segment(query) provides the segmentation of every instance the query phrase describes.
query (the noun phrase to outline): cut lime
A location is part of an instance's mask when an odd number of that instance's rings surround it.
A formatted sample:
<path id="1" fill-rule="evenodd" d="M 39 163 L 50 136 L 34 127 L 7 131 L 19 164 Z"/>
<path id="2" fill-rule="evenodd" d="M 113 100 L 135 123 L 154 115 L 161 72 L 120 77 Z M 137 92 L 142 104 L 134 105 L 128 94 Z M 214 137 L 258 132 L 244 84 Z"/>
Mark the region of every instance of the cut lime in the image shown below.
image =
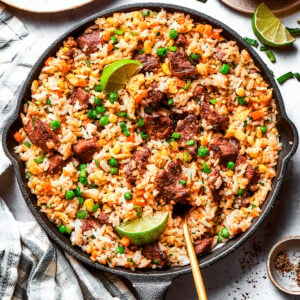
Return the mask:
<path id="1" fill-rule="evenodd" d="M 120 237 L 126 237 L 130 239 L 131 244 L 136 245 L 145 245 L 153 242 L 158 239 L 160 235 L 164 232 L 168 220 L 169 214 L 168 212 L 156 212 L 153 216 L 149 216 L 136 219 L 126 222 L 122 224 L 115 229 Z"/>
<path id="2" fill-rule="evenodd" d="M 124 87 L 129 79 L 133 76 L 142 65 L 139 61 L 127 59 L 122 59 L 106 66 L 103 71 L 101 78 L 100 86 L 102 91 L 109 92 L 115 92 Z"/>
<path id="3" fill-rule="evenodd" d="M 279 19 L 272 12 L 264 3 L 260 3 L 262 4 L 258 5 L 253 15 L 252 22 L 252 27 L 255 34 L 263 44 L 274 47 L 279 47 L 288 45 L 292 44 L 295 40 L 293 36 L 289 32 Z"/>

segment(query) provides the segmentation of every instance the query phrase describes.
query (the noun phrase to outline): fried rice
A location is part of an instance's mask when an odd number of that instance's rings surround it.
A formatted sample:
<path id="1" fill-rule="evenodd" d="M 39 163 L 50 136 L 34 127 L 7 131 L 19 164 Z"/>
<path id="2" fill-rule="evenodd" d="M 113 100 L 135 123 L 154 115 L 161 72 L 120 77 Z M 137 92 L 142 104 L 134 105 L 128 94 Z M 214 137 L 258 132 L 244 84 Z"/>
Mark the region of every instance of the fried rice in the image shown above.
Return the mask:
<path id="1" fill-rule="evenodd" d="M 222 36 L 222 29 L 196 22 L 188 15 L 176 12 L 140 10 L 126 13 L 114 13 L 111 17 L 100 18 L 78 38 L 69 37 L 54 56 L 47 59 L 38 78 L 32 82 L 31 99 L 26 99 L 21 116 L 24 126 L 14 135 L 19 144 L 15 149 L 25 163 L 28 185 L 43 213 L 65 234 L 69 234 L 73 244 L 89 254 L 92 261 L 112 267 L 119 266 L 129 268 L 157 268 L 161 266 L 181 266 L 188 263 L 181 218 L 173 214 L 173 208 L 180 203 L 189 203 L 193 208 L 189 214 L 188 225 L 198 254 L 203 254 L 219 243 L 225 243 L 250 227 L 253 220 L 260 215 L 260 208 L 270 190 L 281 145 L 276 125 L 277 112 L 271 89 L 266 82 L 247 51 L 238 47 L 235 41 L 230 41 Z M 124 244 L 114 229 L 123 222 L 151 215 L 159 211 L 169 212 L 167 227 L 154 246 L 139 246 Z M 101 76 L 104 66 L 124 58 L 140 60 L 144 65 L 115 96 L 116 101 L 99 89 Z M 131 192 L 131 199 L 124 199 L 125 192 Z M 107 116 L 104 123 L 98 124 L 103 116 Z M 75 191 L 75 195 L 66 196 L 68 191 Z M 156 258 L 163 259 L 166 263 L 158 263 Z"/>

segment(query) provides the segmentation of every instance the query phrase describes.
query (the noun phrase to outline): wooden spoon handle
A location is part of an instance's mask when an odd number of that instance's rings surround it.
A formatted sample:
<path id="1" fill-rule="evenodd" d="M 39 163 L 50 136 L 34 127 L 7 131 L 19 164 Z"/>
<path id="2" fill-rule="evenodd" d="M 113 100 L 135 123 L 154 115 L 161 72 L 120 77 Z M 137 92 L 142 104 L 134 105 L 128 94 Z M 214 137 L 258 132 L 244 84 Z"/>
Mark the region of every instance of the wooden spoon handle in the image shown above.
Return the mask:
<path id="1" fill-rule="evenodd" d="M 206 291 L 203 280 L 200 270 L 197 258 L 195 252 L 194 248 L 190 235 L 188 227 L 186 218 L 184 218 L 183 223 L 183 228 L 186 245 L 187 250 L 189 258 L 195 285 L 198 297 L 199 300 L 207 300 L 207 296 Z"/>

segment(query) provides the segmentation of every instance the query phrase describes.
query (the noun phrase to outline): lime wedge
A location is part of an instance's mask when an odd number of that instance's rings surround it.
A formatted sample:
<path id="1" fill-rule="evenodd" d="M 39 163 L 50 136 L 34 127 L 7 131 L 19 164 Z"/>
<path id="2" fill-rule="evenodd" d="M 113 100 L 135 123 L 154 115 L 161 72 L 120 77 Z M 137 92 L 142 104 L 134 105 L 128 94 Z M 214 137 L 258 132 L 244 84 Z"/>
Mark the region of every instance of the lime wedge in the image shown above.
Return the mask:
<path id="1" fill-rule="evenodd" d="M 137 71 L 142 65 L 139 61 L 127 59 L 122 59 L 106 66 L 103 71 L 101 78 L 100 86 L 102 91 L 109 92 L 117 91 L 125 86 L 127 82 Z"/>
<path id="2" fill-rule="evenodd" d="M 120 237 L 126 237 L 130 239 L 131 244 L 136 245 L 145 245 L 153 242 L 158 239 L 160 235 L 164 232 L 168 220 L 169 214 L 168 212 L 156 212 L 153 216 L 149 216 L 136 219 L 126 222 L 122 224 L 115 229 Z"/>
<path id="3" fill-rule="evenodd" d="M 258 5 L 253 15 L 252 22 L 252 27 L 255 34 L 262 43 L 269 46 L 275 47 L 279 47 L 288 45 L 292 44 L 296 39 L 293 37 L 282 23 L 279 18 L 278 19 L 264 3 L 260 3 L 262 4 Z"/>

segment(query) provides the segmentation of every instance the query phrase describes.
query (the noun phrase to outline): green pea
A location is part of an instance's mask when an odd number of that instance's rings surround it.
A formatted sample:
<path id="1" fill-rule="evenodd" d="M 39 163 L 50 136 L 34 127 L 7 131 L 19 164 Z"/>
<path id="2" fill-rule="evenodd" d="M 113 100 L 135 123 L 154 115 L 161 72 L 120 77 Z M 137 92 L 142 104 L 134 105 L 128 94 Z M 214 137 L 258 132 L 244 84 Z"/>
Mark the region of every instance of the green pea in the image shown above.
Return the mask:
<path id="1" fill-rule="evenodd" d="M 155 264 L 159 264 L 159 260 L 158 259 L 154 259 L 153 262 Z"/>
<path id="2" fill-rule="evenodd" d="M 168 103 L 168 104 L 170 107 L 173 103 L 173 98 L 170 98 L 167 103 Z"/>
<path id="3" fill-rule="evenodd" d="M 113 103 L 120 98 L 119 97 L 119 96 L 117 92 L 112 92 L 110 93 L 108 98 L 111 103 Z"/>
<path id="4" fill-rule="evenodd" d="M 113 174 L 113 175 L 118 173 L 118 168 L 117 167 L 113 167 L 110 169 L 110 173 Z"/>
<path id="5" fill-rule="evenodd" d="M 106 108 L 105 106 L 97 106 L 96 109 L 97 114 L 101 114 L 105 113 L 107 109 Z"/>
<path id="6" fill-rule="evenodd" d="M 76 197 L 77 197 L 81 196 L 81 192 L 80 187 L 76 187 L 74 190 L 74 193 Z"/>
<path id="7" fill-rule="evenodd" d="M 100 85 L 95 85 L 94 90 L 97 92 L 101 92 L 102 90 Z"/>
<path id="8" fill-rule="evenodd" d="M 108 162 L 110 166 L 115 167 L 116 167 L 118 163 L 116 159 L 114 158 L 110 158 Z"/>
<path id="9" fill-rule="evenodd" d="M 55 130 L 60 129 L 61 125 L 61 124 L 59 120 L 54 120 L 50 122 L 50 124 L 51 128 Z"/>
<path id="10" fill-rule="evenodd" d="M 96 212 L 97 211 L 99 207 L 98 203 L 95 203 L 92 207 L 93 212 Z"/>
<path id="11" fill-rule="evenodd" d="M 168 52 L 168 49 L 163 47 L 161 47 L 157 49 L 157 55 L 161 57 L 166 57 Z"/>
<path id="12" fill-rule="evenodd" d="M 65 197 L 67 200 L 72 200 L 75 196 L 75 194 L 72 190 L 68 190 L 67 192 L 66 190 Z"/>
<path id="13" fill-rule="evenodd" d="M 173 138 L 179 139 L 181 137 L 181 133 L 175 132 L 173 132 L 172 135 Z"/>
<path id="14" fill-rule="evenodd" d="M 101 105 L 102 102 L 99 97 L 95 96 L 94 99 L 94 104 L 98 106 Z"/>
<path id="15" fill-rule="evenodd" d="M 85 187 L 88 183 L 87 177 L 79 177 L 79 182 L 83 184 Z"/>
<path id="16" fill-rule="evenodd" d="M 30 143 L 29 142 L 25 142 L 24 145 L 29 148 L 30 147 Z"/>
<path id="17" fill-rule="evenodd" d="M 206 162 L 203 162 L 202 164 L 203 170 L 202 171 L 207 174 L 211 172 L 211 170 Z"/>
<path id="18" fill-rule="evenodd" d="M 229 232 L 227 228 L 225 227 L 223 227 L 221 231 L 221 234 L 223 238 L 228 238 L 229 236 Z"/>
<path id="19" fill-rule="evenodd" d="M 109 123 L 109 119 L 108 116 L 105 115 L 101 117 L 99 121 L 99 124 L 102 126 L 104 126 L 108 124 Z"/>
<path id="20" fill-rule="evenodd" d="M 261 126 L 261 131 L 264 135 L 267 131 L 267 127 L 265 126 Z"/>
<path id="21" fill-rule="evenodd" d="M 186 185 L 188 183 L 184 180 L 180 180 L 179 183 L 183 185 Z"/>
<path id="22" fill-rule="evenodd" d="M 198 150 L 198 156 L 202 157 L 202 158 L 208 155 L 208 149 L 205 147 L 200 147 Z"/>
<path id="23" fill-rule="evenodd" d="M 79 170 L 85 170 L 87 166 L 86 164 L 80 164 L 79 166 Z"/>
<path id="24" fill-rule="evenodd" d="M 190 59 L 191 59 L 195 61 L 199 60 L 200 56 L 199 54 L 195 53 L 191 53 L 190 55 Z"/>
<path id="25" fill-rule="evenodd" d="M 177 30 L 170 30 L 169 33 L 169 37 L 172 39 L 176 39 L 178 35 L 178 34 Z"/>
<path id="26" fill-rule="evenodd" d="M 76 215 L 78 219 L 86 219 L 84 218 L 88 215 L 87 211 L 83 210 L 79 210 L 77 213 L 77 215 Z"/>
<path id="27" fill-rule="evenodd" d="M 124 249 L 122 247 L 118 246 L 116 250 L 116 253 L 119 254 L 123 254 L 124 253 Z"/>
<path id="28" fill-rule="evenodd" d="M 220 73 L 224 74 L 225 75 L 229 72 L 230 68 L 231 67 L 227 64 L 223 64 L 220 69 Z"/>
<path id="29" fill-rule="evenodd" d="M 89 110 L 87 114 L 87 116 L 90 120 L 91 119 L 93 118 L 93 114 L 92 111 L 94 110 Z"/>
<path id="30" fill-rule="evenodd" d="M 240 196 L 244 194 L 245 190 L 243 189 L 241 189 L 239 188 L 237 195 Z"/>
<path id="31" fill-rule="evenodd" d="M 66 233 L 69 234 L 71 233 L 72 229 L 71 227 L 67 226 L 66 229 Z"/>
<path id="32" fill-rule="evenodd" d="M 235 163 L 231 161 L 230 160 L 227 164 L 227 167 L 232 170 L 235 168 Z"/>
<path id="33" fill-rule="evenodd" d="M 130 201 L 131 200 L 133 196 L 131 192 L 125 192 L 124 194 L 124 198 L 126 201 Z"/>
<path id="34" fill-rule="evenodd" d="M 65 232 L 66 234 L 66 227 L 64 225 L 60 225 L 59 228 L 58 228 L 60 232 L 64 234 Z"/>
<path id="35" fill-rule="evenodd" d="M 195 144 L 195 140 L 189 140 L 185 143 L 189 146 L 191 146 Z"/>
<path id="36" fill-rule="evenodd" d="M 245 98 L 245 96 L 241 97 L 237 96 L 237 100 L 240 105 L 244 105 L 246 103 Z"/>

